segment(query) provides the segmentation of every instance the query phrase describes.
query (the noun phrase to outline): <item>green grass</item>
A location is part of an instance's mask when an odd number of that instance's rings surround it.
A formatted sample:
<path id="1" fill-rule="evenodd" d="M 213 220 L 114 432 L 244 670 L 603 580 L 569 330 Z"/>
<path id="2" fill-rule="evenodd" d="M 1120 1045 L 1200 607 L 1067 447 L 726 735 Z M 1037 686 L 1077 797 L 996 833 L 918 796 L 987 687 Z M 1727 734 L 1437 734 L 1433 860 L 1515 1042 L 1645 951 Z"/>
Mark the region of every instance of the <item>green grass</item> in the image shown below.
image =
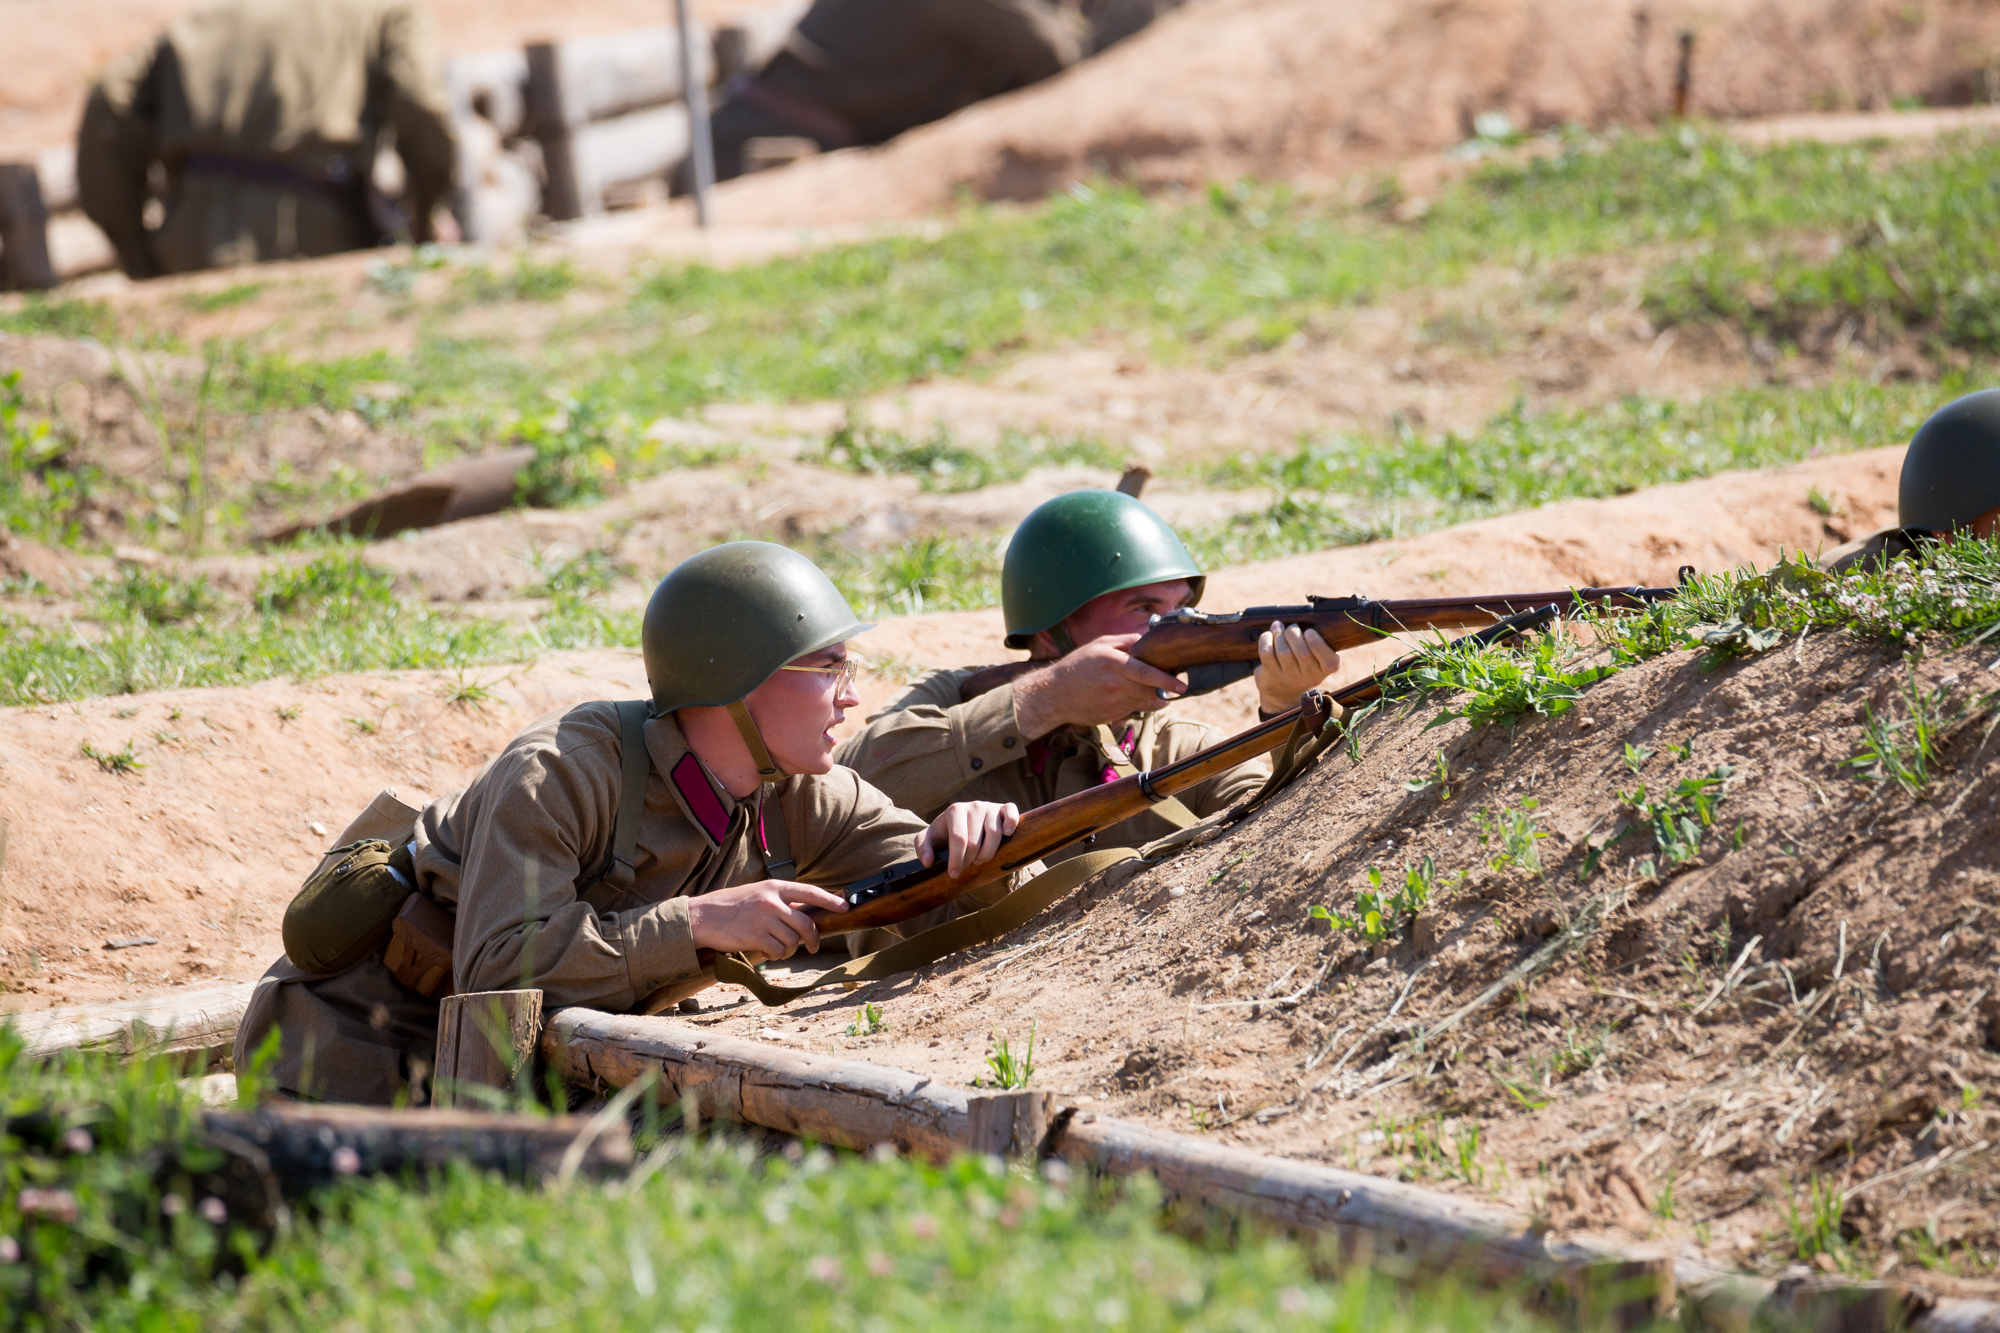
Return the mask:
<path id="1" fill-rule="evenodd" d="M 942 1167 L 811 1150 L 766 1157 L 738 1139 L 640 1136 L 648 1155 L 626 1179 L 533 1189 L 457 1168 L 424 1188 L 380 1179 L 336 1189 L 305 1203 L 273 1236 L 205 1203 L 219 1158 L 192 1133 L 198 1103 L 163 1060 L 120 1065 L 94 1056 L 42 1067 L 24 1061 L 9 1028 L 0 1043 L 0 1330 L 106 1329 L 524 1329 L 1112 1329 L 1531 1330 L 1549 1327 L 1509 1300 L 1431 1283 L 1412 1295 L 1366 1275 L 1328 1282 L 1297 1245 L 1225 1226 L 1204 1228 L 1198 1241 L 1163 1227 L 1159 1194 L 1147 1184 L 1052 1183 L 972 1157 Z"/>
<path id="2" fill-rule="evenodd" d="M 915 476 L 925 491 L 962 492 L 1020 479 L 1036 468 L 1070 466 L 1123 469 L 1125 453 L 1099 440 L 1084 438 L 1052 440 L 1008 430 L 993 444 L 976 447 L 959 444 L 942 424 L 928 438 L 914 441 L 899 433 L 874 428 L 855 410 L 819 449 L 802 452 L 799 460 L 865 475 L 901 474 Z"/>
<path id="3" fill-rule="evenodd" d="M 1659 321 L 1725 317 L 1777 333 L 1857 309 L 1958 347 L 1993 349 L 1995 241 L 1981 224 L 2000 174 L 2000 143 L 1964 140 L 1932 153 L 1802 143 L 1757 151 L 1686 129 L 1653 136 L 1573 137 L 1534 161 L 1491 163 L 1445 189 L 1420 221 L 1402 225 L 1387 218 L 1388 190 L 1363 205 L 1253 185 L 1152 199 L 1121 187 L 1081 188 L 1028 212 L 978 212 L 937 239 L 885 239 L 725 270 L 672 263 L 638 276 L 594 311 L 561 317 L 526 346 L 507 334 L 465 339 L 453 322 L 468 300 L 544 304 L 577 282 L 562 264 L 464 269 L 431 306 L 409 296 L 419 326 L 415 350 L 306 363 L 239 348 L 233 404 L 244 412 L 298 406 L 349 407 L 358 384 L 385 379 L 409 386 L 408 411 L 431 444 L 458 451 L 494 439 L 553 390 L 602 394 L 607 408 L 646 419 L 715 401 L 847 399 L 940 375 L 982 375 L 1027 351 L 1110 337 L 1162 362 L 1221 361 L 1334 328 L 1333 315 L 1404 290 L 1454 287 L 1478 269 L 1502 265 L 1521 274 L 1526 304 L 1559 305 L 1576 294 L 1572 260 L 1616 252 L 1650 265 L 1646 298 Z M 102 308 L 30 302 L 0 323 L 43 331 L 102 331 Z M 1506 330 L 1439 316 L 1489 342 Z"/>
<path id="4" fill-rule="evenodd" d="M 526 660 L 546 651 L 601 646 L 637 647 L 638 615 L 606 613 L 595 594 L 554 571 L 548 610 L 536 621 L 526 623 L 446 615 L 395 595 L 391 577 L 350 548 L 335 548 L 309 562 L 265 573 L 248 605 L 220 605 L 209 599 L 205 584 L 142 574 L 98 586 L 94 626 L 49 626 L 0 615 L 0 705 L 32 704 L 162 689 L 241 684 L 277 677 L 308 678 L 354 670 L 459 669 L 484 663 Z"/>

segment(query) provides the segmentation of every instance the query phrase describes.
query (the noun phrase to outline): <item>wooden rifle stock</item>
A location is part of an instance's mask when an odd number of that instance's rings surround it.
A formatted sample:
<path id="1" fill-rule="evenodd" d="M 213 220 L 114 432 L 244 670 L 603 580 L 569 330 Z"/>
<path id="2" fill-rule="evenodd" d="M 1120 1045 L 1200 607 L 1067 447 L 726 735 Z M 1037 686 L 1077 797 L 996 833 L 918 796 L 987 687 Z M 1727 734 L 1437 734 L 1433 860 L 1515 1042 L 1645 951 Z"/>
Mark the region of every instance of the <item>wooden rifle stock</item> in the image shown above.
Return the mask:
<path id="1" fill-rule="evenodd" d="M 1258 660 L 1257 639 L 1275 620 L 1286 627 L 1315 628 L 1335 651 L 1345 651 L 1396 633 L 1481 627 L 1527 611 L 1553 606 L 1558 614 L 1569 614 L 1582 605 L 1631 608 L 1677 596 L 1678 585 L 1666 587 L 1595 587 L 1562 591 L 1435 598 L 1376 600 L 1361 596 L 1343 598 L 1309 597 L 1308 604 L 1252 607 L 1236 613 L 1210 615 L 1190 608 L 1154 617 L 1147 632 L 1132 646 L 1131 656 L 1170 674 L 1188 676 L 1188 695 L 1205 694 L 1253 674 Z M 1031 658 L 987 668 L 966 679 L 962 693 L 969 700 L 1051 663 Z M 1692 566 L 1681 569 L 1682 583 L 1693 574 Z"/>

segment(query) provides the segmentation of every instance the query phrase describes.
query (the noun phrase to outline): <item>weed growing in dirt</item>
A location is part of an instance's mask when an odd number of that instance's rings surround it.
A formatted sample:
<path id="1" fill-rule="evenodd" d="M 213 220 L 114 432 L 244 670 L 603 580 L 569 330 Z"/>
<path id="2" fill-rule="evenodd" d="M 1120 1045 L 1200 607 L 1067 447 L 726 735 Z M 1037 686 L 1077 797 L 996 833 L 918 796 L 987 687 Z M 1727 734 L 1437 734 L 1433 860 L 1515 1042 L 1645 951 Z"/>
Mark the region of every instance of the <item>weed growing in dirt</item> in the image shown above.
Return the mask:
<path id="1" fill-rule="evenodd" d="M 1604 1053 L 1606 1034 L 1602 1031 L 1587 1034 L 1582 1032 L 1573 1025 L 1566 1025 L 1563 1037 L 1549 1059 L 1548 1069 L 1551 1081 L 1567 1079 L 1596 1066 Z"/>
<path id="2" fill-rule="evenodd" d="M 1451 800 L 1452 791 L 1450 786 L 1451 774 L 1448 761 L 1443 749 L 1439 747 L 1428 770 L 1418 776 L 1405 781 L 1404 789 L 1413 793 L 1420 793 L 1436 788 L 1441 802 Z"/>
<path id="3" fill-rule="evenodd" d="M 81 757 L 93 760 L 104 772 L 116 775 L 128 774 L 144 769 L 147 765 L 135 756 L 132 743 L 129 739 L 121 750 L 111 751 L 100 748 L 87 741 L 81 743 L 79 750 Z"/>
<path id="4" fill-rule="evenodd" d="M 574 264 L 567 258 L 540 264 L 523 253 L 509 270 L 501 271 L 485 264 L 463 269 L 454 279 L 454 294 L 470 302 L 487 303 L 510 301 L 529 301 L 542 302 L 558 300 L 577 287 L 579 280 Z"/>
<path id="5" fill-rule="evenodd" d="M 1479 839 L 1483 846 L 1497 845 L 1497 851 L 1488 863 L 1495 872 L 1517 869 L 1540 878 L 1545 877 L 1538 844 L 1549 835 L 1539 828 L 1539 802 L 1534 798 L 1522 798 L 1513 809 L 1503 811 L 1488 809 L 1479 811 Z"/>
<path id="6" fill-rule="evenodd" d="M 1581 650 L 1573 637 L 1559 625 L 1548 632 L 1530 635 L 1507 646 L 1437 640 L 1419 645 L 1420 662 L 1409 676 L 1413 684 L 1427 692 L 1441 691 L 1465 697 L 1443 707 L 1430 725 L 1434 727 L 1463 716 L 1475 727 L 1497 722 L 1513 727 L 1526 714 L 1554 717 L 1572 708 L 1587 686 L 1615 671 L 1614 666 L 1572 666 Z"/>
<path id="7" fill-rule="evenodd" d="M 1847 1257 L 1847 1244 L 1842 1232 L 1846 1202 L 1845 1192 L 1831 1179 L 1816 1174 L 1810 1177 L 1802 1193 L 1794 1184 L 1778 1202 L 1778 1207 L 1790 1233 L 1796 1255 L 1803 1261 L 1810 1261 L 1824 1253 L 1838 1263 Z"/>
<path id="8" fill-rule="evenodd" d="M 176 624 L 214 612 L 221 605 L 221 597 L 205 576 L 186 577 L 140 568 L 127 568 L 114 580 L 99 580 L 95 585 L 95 610 L 102 620 L 141 620 L 150 625 Z"/>
<path id="9" fill-rule="evenodd" d="M 1919 685 L 1913 668 L 1907 668 L 1900 694 L 1906 715 L 1900 719 L 1877 715 L 1872 705 L 1866 707 L 1861 728 L 1865 747 L 1845 762 L 1876 782 L 1891 781 L 1917 800 L 1925 797 L 1936 775 L 1934 769 L 1949 736 L 1967 717 L 1992 705 L 1994 696 L 1980 696 L 1952 710 L 1946 703 L 1951 688 L 1945 684 L 1926 690 Z"/>
<path id="10" fill-rule="evenodd" d="M 1024 1051 L 1017 1056 L 1011 1047 L 1008 1036 L 996 1028 L 992 1035 L 993 1048 L 986 1058 L 989 1075 L 974 1080 L 974 1086 L 1009 1090 L 1026 1088 L 1033 1074 L 1033 1058 L 1036 1024 L 1031 1021 L 1030 1030 Z"/>
<path id="11" fill-rule="evenodd" d="M 1404 883 L 1391 894 L 1384 891 L 1384 876 L 1378 867 L 1370 865 L 1365 873 L 1371 889 L 1358 892 L 1353 916 L 1345 915 L 1320 905 L 1310 906 L 1308 919 L 1327 921 L 1331 932 L 1357 934 L 1370 944 L 1403 934 L 1430 903 L 1438 889 L 1435 859 L 1427 855 L 1419 862 L 1405 866 Z"/>
<path id="12" fill-rule="evenodd" d="M 1654 795 L 1643 781 L 1617 795 L 1620 805 L 1631 812 L 1630 822 L 1607 842 L 1606 847 L 1633 830 L 1646 829 L 1652 833 L 1655 849 L 1665 868 L 1670 869 L 1697 859 L 1707 830 L 1713 825 L 1717 806 L 1721 803 L 1736 769 L 1725 763 L 1700 776 L 1679 779 L 1670 791 Z M 1647 876 L 1656 872 L 1652 866 L 1643 866 L 1640 873 Z M 1596 862 L 1588 861 L 1586 870 Z"/>
<path id="13" fill-rule="evenodd" d="M 860 614 L 867 616 L 978 608 L 992 605 L 998 600 L 1000 553 L 991 541 L 932 536 L 902 543 L 880 554 L 861 554 L 841 544 L 828 543 L 812 553 Z"/>
<path id="14" fill-rule="evenodd" d="M 890 1026 L 880 1006 L 872 1003 L 865 1003 L 855 1018 L 846 1029 L 846 1036 L 871 1036 L 887 1031 Z"/>
<path id="15" fill-rule="evenodd" d="M 995 443 L 975 449 L 958 443 L 944 425 L 937 425 L 927 439 L 914 441 L 898 432 L 877 429 L 857 410 L 851 408 L 844 423 L 815 451 L 802 452 L 799 460 L 865 475 L 911 475 L 927 491 L 962 492 L 1019 479 L 1038 467 L 1076 466 L 1117 469 L 1124 465 L 1124 452 L 1094 439 L 1048 440 L 1007 429 Z"/>
<path id="16" fill-rule="evenodd" d="M 26 403 L 20 385 L 19 371 L 0 375 L 0 527 L 45 542 L 73 542 L 78 538 L 83 505 L 102 480 L 94 468 L 63 465 L 64 442 L 50 431 L 47 423 L 25 417 Z"/>
<path id="17" fill-rule="evenodd" d="M 1488 1170 L 1479 1159 L 1483 1129 L 1476 1121 L 1464 1120 L 1453 1127 L 1447 1142 L 1442 1113 L 1408 1120 L 1377 1118 L 1372 1122 L 1386 1153 L 1410 1159 L 1397 1176 L 1404 1181 L 1431 1178 L 1455 1179 L 1476 1188 L 1485 1186 Z"/>

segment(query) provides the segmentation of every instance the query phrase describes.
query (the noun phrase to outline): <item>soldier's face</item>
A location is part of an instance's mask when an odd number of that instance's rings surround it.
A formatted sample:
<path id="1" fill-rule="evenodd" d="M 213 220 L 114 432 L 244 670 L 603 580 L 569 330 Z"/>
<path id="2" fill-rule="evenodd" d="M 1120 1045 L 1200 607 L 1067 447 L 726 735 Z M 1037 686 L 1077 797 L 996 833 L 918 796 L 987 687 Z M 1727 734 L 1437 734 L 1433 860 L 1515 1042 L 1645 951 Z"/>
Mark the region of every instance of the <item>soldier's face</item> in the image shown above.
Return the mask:
<path id="1" fill-rule="evenodd" d="M 1192 583 L 1185 578 L 1146 585 L 1103 595 L 1088 602 L 1065 621 L 1073 642 L 1079 646 L 1099 638 L 1145 632 L 1152 615 L 1169 613 L 1185 605 L 1192 594 Z"/>
<path id="2" fill-rule="evenodd" d="M 788 669 L 777 672 L 746 697 L 746 703 L 775 761 L 786 774 L 824 774 L 831 769 L 835 741 L 832 732 L 844 719 L 847 709 L 860 706 L 851 675 L 847 672 L 848 654 L 844 642 L 795 660 Z"/>
<path id="3" fill-rule="evenodd" d="M 1991 539 L 2000 528 L 2000 507 L 1996 507 L 1981 514 L 1968 523 L 1954 529 L 1941 539 L 1947 544 L 1957 538 L 1969 535 L 1983 540 Z"/>

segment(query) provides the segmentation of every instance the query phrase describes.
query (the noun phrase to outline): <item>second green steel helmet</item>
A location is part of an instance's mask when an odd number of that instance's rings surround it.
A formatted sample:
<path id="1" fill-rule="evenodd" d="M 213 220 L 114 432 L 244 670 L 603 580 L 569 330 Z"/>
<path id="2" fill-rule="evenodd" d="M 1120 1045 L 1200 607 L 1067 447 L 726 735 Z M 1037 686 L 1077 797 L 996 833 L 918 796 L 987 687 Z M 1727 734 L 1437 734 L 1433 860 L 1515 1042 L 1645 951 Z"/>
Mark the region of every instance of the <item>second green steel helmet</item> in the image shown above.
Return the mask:
<path id="1" fill-rule="evenodd" d="M 1919 428 L 1906 454 L 1899 486 L 1898 520 L 1901 527 L 1941 532 L 1965 525 L 2000 504 L 2000 388 L 1962 396 L 1937 411 Z"/>
<path id="2" fill-rule="evenodd" d="M 1009 543 L 1003 567 L 1002 597 L 1008 648 L 1027 649 L 1034 634 L 1053 627 L 1090 600 L 1108 593 L 1175 579 L 1189 579 L 1194 586 L 1190 604 L 1199 600 L 1206 579 L 1173 529 L 1140 500 L 1112 490 L 1081 490 L 1058 496 L 1037 507 L 1021 523 Z"/>
<path id="3" fill-rule="evenodd" d="M 684 560 L 661 581 L 649 601 L 642 624 L 642 651 L 656 714 L 685 706 L 722 706 L 741 700 L 784 664 L 873 628 L 859 620 L 829 578 L 809 559 L 781 545 L 741 540 L 717 546 Z"/>

